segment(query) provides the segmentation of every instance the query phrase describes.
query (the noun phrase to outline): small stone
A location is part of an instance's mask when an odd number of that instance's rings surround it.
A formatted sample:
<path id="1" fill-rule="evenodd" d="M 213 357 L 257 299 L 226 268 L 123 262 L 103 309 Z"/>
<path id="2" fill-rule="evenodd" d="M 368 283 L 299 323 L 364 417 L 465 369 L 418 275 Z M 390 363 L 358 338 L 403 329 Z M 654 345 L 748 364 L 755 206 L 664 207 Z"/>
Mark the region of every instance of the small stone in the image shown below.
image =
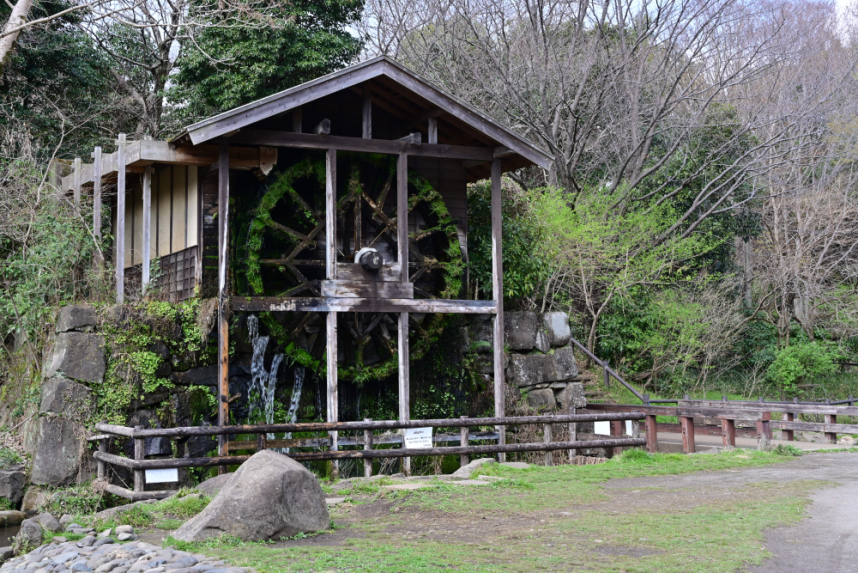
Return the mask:
<path id="1" fill-rule="evenodd" d="M 69 570 L 74 573 L 89 573 L 93 571 L 85 562 L 77 562 L 72 565 Z"/>
<path id="2" fill-rule="evenodd" d="M 52 559 L 52 563 L 56 564 L 60 564 L 68 562 L 73 561 L 79 557 L 79 552 L 63 552 L 57 556 Z"/>
<path id="3" fill-rule="evenodd" d="M 69 540 L 65 537 L 59 536 L 55 536 L 51 541 L 52 543 L 59 544 L 65 543 Z"/>
<path id="4" fill-rule="evenodd" d="M 130 541 L 134 541 L 137 537 L 135 534 L 131 533 L 121 533 L 117 535 L 117 540 L 121 542 Z"/>
<path id="5" fill-rule="evenodd" d="M 74 523 L 74 518 L 72 515 L 68 514 L 64 514 L 59 520 L 59 522 L 62 526 L 67 527 L 72 524 Z"/>
<path id="6" fill-rule="evenodd" d="M 128 525 L 123 525 L 116 527 L 115 531 L 117 533 L 115 534 L 128 533 L 134 533 L 134 529 L 132 526 Z"/>
<path id="7" fill-rule="evenodd" d="M 55 517 L 49 513 L 42 513 L 37 515 L 34 519 L 39 522 L 44 529 L 53 533 L 63 531 L 63 527 Z"/>
<path id="8" fill-rule="evenodd" d="M 115 542 L 111 537 L 104 537 L 102 538 L 97 540 L 94 545 L 95 547 L 99 547 L 104 545 L 116 543 Z"/>
<path id="9" fill-rule="evenodd" d="M 80 547 L 90 547 L 94 545 L 96 543 L 97 539 L 95 536 L 89 535 L 86 537 L 78 543 L 79 548 Z"/>
<path id="10" fill-rule="evenodd" d="M 70 530 L 71 529 L 82 529 L 82 527 L 81 525 L 76 523 L 77 522 L 74 522 L 67 524 L 65 527 Z"/>
<path id="11" fill-rule="evenodd" d="M 107 529 L 98 535 L 99 538 L 104 538 L 108 537 L 112 534 L 113 530 L 111 529 Z"/>

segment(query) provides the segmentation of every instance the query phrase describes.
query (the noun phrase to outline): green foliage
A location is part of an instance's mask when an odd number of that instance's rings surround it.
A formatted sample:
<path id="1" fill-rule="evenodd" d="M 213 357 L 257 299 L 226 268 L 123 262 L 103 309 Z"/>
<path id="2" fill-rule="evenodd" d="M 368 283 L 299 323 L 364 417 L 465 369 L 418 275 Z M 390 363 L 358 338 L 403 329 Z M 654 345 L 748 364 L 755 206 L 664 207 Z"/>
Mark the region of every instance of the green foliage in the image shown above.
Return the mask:
<path id="1" fill-rule="evenodd" d="M 0 511 L 5 511 L 12 510 L 16 509 L 8 498 L 0 497 Z"/>
<path id="2" fill-rule="evenodd" d="M 806 342 L 792 345 L 777 352 L 774 360 L 767 370 L 768 377 L 787 397 L 798 396 L 802 394 L 802 386 L 815 382 L 819 379 L 831 376 L 837 371 L 837 360 L 841 357 L 840 353 L 829 345 L 818 342 Z"/>
<path id="3" fill-rule="evenodd" d="M 6 468 L 24 463 L 24 460 L 18 452 L 8 447 L 2 446 L 4 447 L 0 447 L 0 468 Z"/>
<path id="4" fill-rule="evenodd" d="M 773 449 L 773 453 L 777 455 L 785 456 L 790 457 L 799 457 L 804 453 L 800 449 L 792 445 L 785 444 L 781 444 Z"/>
<path id="5" fill-rule="evenodd" d="M 95 491 L 90 484 L 83 484 L 83 485 L 64 488 L 53 491 L 48 505 L 44 510 L 54 515 L 60 516 L 65 514 L 80 515 L 93 513 L 98 510 L 102 499 L 102 494 Z"/>
<path id="6" fill-rule="evenodd" d="M 205 27 L 186 48 L 177 62 L 178 73 L 170 77 L 175 86 L 169 92 L 170 99 L 183 105 L 176 110 L 182 117 L 192 119 L 204 118 L 283 90 L 326 74 L 349 64 L 359 53 L 363 43 L 350 34 L 346 28 L 359 19 L 364 3 L 359 0 L 300 0 L 284 4 L 271 23 L 261 27 L 256 22 L 249 26 Z"/>

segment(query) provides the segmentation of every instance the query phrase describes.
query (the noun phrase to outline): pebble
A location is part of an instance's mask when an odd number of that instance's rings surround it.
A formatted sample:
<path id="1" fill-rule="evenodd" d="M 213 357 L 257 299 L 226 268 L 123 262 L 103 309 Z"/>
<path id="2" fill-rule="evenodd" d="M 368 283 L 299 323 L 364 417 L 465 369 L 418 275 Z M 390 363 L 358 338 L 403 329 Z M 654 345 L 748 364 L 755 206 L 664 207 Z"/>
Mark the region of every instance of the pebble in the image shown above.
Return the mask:
<path id="1" fill-rule="evenodd" d="M 248 569 L 228 566 L 223 560 L 176 550 L 138 541 L 118 545 L 110 536 L 97 540 L 93 535 L 81 541 L 57 542 L 58 537 L 54 538 L 52 543 L 43 545 L 26 554 L 7 561 L 0 568 L 0 573 L 254 573 Z M 127 533 L 119 533 L 118 538 L 122 535 L 134 535 L 133 530 Z"/>

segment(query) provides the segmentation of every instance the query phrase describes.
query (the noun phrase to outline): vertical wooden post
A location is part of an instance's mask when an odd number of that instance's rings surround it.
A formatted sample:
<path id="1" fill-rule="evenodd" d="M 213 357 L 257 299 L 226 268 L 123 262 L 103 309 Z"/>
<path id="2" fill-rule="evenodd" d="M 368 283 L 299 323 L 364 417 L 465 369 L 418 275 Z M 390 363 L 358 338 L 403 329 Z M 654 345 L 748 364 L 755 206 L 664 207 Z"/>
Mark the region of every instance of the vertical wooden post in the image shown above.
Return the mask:
<path id="1" fill-rule="evenodd" d="M 300 106 L 292 110 L 292 114 L 293 132 L 298 133 L 302 133 L 303 129 L 302 122 L 302 109 Z"/>
<path id="2" fill-rule="evenodd" d="M 49 165 L 49 171 L 48 182 L 58 191 L 64 193 L 64 190 L 60 188 L 62 184 L 61 169 L 61 163 L 56 159 L 52 159 Z"/>
<path id="3" fill-rule="evenodd" d="M 617 421 L 610 421 L 610 435 L 613 437 L 622 437 L 624 433 L 624 421 L 621 420 Z M 622 447 L 612 447 L 612 455 L 615 456 L 622 454 Z"/>
<path id="4" fill-rule="evenodd" d="M 547 444 L 551 443 L 552 439 L 552 428 L 550 423 L 546 423 L 544 426 L 544 443 Z M 553 466 L 553 451 L 544 451 L 544 460 L 545 466 Z"/>
<path id="5" fill-rule="evenodd" d="M 335 149 L 328 149 L 326 155 L 326 195 L 325 199 L 326 211 L 326 279 L 331 280 L 336 279 L 336 261 L 337 257 L 336 240 L 336 229 L 337 171 L 336 167 L 337 153 Z M 329 312 L 326 319 L 327 353 L 327 422 L 338 422 L 338 416 L 337 323 L 337 312 Z M 330 434 L 331 444 L 331 451 L 338 451 L 338 432 L 332 430 Z M 339 467 L 338 460 L 331 460 L 331 477 L 336 480 L 339 476 Z"/>
<path id="6" fill-rule="evenodd" d="M 492 162 L 491 171 L 491 237 L 492 259 L 492 286 L 493 298 L 497 306 L 493 326 L 493 358 L 495 417 L 505 417 L 504 342 L 503 284 L 502 241 L 502 195 L 501 162 L 498 158 Z M 498 445 L 505 445 L 505 426 L 498 426 L 499 438 Z M 504 453 L 498 453 L 498 461 L 502 463 L 506 460 Z"/>
<path id="7" fill-rule="evenodd" d="M 831 432 L 825 432 L 825 436 L 827 440 L 830 444 L 837 444 L 837 433 Z M 833 414 L 826 414 L 824 417 L 825 424 L 837 424 L 837 416 Z"/>
<path id="8" fill-rule="evenodd" d="M 722 421 L 722 429 L 723 447 L 735 447 L 736 443 L 735 420 L 723 418 Z"/>
<path id="9" fill-rule="evenodd" d="M 657 419 L 655 415 L 647 415 L 645 422 L 646 437 L 647 443 L 647 451 L 650 453 L 658 453 L 657 426 Z"/>
<path id="10" fill-rule="evenodd" d="M 400 266 L 400 282 L 408 282 L 409 276 L 408 195 L 408 157 L 405 153 L 398 155 L 397 164 L 397 256 Z M 399 314 L 398 323 L 398 354 L 399 368 L 398 375 L 399 421 L 410 421 L 410 372 L 409 313 L 404 312 Z M 402 468 L 407 477 L 411 472 L 411 458 L 402 458 Z"/>
<path id="11" fill-rule="evenodd" d="M 573 442 L 577 441 L 577 422 L 569 423 L 568 429 L 569 433 L 569 440 L 567 441 Z M 576 449 L 570 449 L 568 452 L 569 462 L 571 463 L 573 459 L 577 456 L 578 450 Z M 577 410 L 575 406 L 570 406 L 568 413 L 570 415 L 575 415 Z"/>
<path id="12" fill-rule="evenodd" d="M 107 479 L 106 463 L 99 460 L 97 463 L 97 476 L 99 480 Z M 107 454 L 109 445 L 109 438 L 100 438 L 98 446 L 98 451 L 103 454 Z"/>
<path id="13" fill-rule="evenodd" d="M 604 384 L 606 389 L 610 389 L 609 361 L 605 360 L 603 363 L 603 370 Z"/>
<path id="14" fill-rule="evenodd" d="M 74 205 L 77 206 L 80 204 L 81 194 L 81 176 L 82 162 L 80 157 L 76 157 L 74 160 L 73 191 L 73 195 Z"/>
<path id="15" fill-rule="evenodd" d="M 126 134 L 120 133 L 118 137 L 117 162 L 117 209 L 116 218 L 117 222 L 115 236 L 115 254 L 116 300 L 117 304 L 124 304 L 124 279 L 125 257 L 125 217 L 126 195 Z"/>
<path id="16" fill-rule="evenodd" d="M 695 443 L 694 428 L 693 417 L 679 417 L 682 435 L 683 453 L 688 454 L 692 454 L 696 452 Z"/>
<path id="17" fill-rule="evenodd" d="M 229 142 L 225 139 L 221 139 L 220 143 L 218 165 L 219 188 L 218 205 L 218 360 L 218 426 L 229 425 L 229 361 L 228 298 L 227 275 L 228 270 L 229 220 Z M 226 435 L 219 435 L 218 440 L 218 452 L 220 456 L 228 456 L 228 440 Z M 218 466 L 218 474 L 224 474 L 227 470 L 227 466 Z"/>
<path id="18" fill-rule="evenodd" d="M 142 243 L 141 247 L 142 259 L 142 294 L 146 295 L 150 281 L 150 269 L 151 263 L 150 259 L 151 255 L 150 249 L 151 241 L 151 196 L 152 166 L 150 165 L 145 167 L 143 177 L 143 187 L 142 191 L 143 195 L 142 234 Z"/>
<path id="19" fill-rule="evenodd" d="M 267 449 L 267 437 L 265 433 L 258 433 L 256 437 L 257 439 L 257 452 L 263 451 L 263 450 Z"/>
<path id="20" fill-rule="evenodd" d="M 460 446 L 465 447 L 469 446 L 470 438 L 470 428 L 466 426 L 462 426 L 460 429 Z M 470 456 L 466 454 L 460 454 L 460 466 L 465 467 L 470 461 Z M 468 416 L 461 416 L 461 419 L 466 419 Z"/>
<path id="21" fill-rule="evenodd" d="M 373 431 L 367 428 L 364 432 L 364 450 L 368 451 L 373 449 Z M 372 459 L 364 459 L 364 477 L 368 478 L 372 476 L 373 468 L 373 463 Z M 373 419 L 364 419 L 365 422 L 371 422 Z"/>
<path id="22" fill-rule="evenodd" d="M 102 159 L 102 148 L 98 146 L 94 148 L 93 159 L 93 234 L 98 239 L 102 238 L 101 220 L 102 214 L 102 176 L 103 172 Z"/>
<path id="23" fill-rule="evenodd" d="M 399 421 L 410 421 L 410 367 L 409 318 L 409 313 L 403 312 L 399 314 L 398 323 L 399 393 Z M 411 458 L 405 456 L 402 460 L 403 472 L 407 476 L 411 476 Z"/>
<path id="24" fill-rule="evenodd" d="M 145 475 L 144 470 L 133 469 L 134 483 L 134 492 L 137 493 L 145 491 Z M 142 461 L 145 457 L 145 438 L 134 438 L 134 457 L 135 461 Z M 134 431 L 143 430 L 142 426 L 135 426 Z"/>
<path id="25" fill-rule="evenodd" d="M 365 139 L 372 139 L 372 126 L 371 87 L 368 81 L 363 84 L 363 97 L 362 136 Z"/>
<path id="26" fill-rule="evenodd" d="M 794 441 L 794 430 L 782 430 L 782 439 L 789 441 Z M 784 421 L 794 421 L 795 417 L 793 413 L 784 413 Z"/>
<path id="27" fill-rule="evenodd" d="M 428 118 L 428 144 L 438 144 L 438 137 L 437 118 Z"/>
<path id="28" fill-rule="evenodd" d="M 770 423 L 771 417 L 771 412 L 762 412 L 762 420 L 757 422 L 757 428 L 759 440 L 759 449 L 764 451 L 769 449 L 772 436 L 771 433 Z"/>

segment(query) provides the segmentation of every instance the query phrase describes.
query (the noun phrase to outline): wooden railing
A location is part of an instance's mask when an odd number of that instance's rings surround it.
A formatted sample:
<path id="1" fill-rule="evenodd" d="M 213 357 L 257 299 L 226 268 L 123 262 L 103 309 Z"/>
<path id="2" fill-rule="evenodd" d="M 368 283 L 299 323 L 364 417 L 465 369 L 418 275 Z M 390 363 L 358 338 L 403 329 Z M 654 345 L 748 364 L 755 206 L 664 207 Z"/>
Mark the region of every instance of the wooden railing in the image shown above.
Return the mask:
<path id="1" fill-rule="evenodd" d="M 376 421 L 227 426 L 203 426 L 153 429 L 133 428 L 100 423 L 95 428 L 102 433 L 89 439 L 98 442 L 98 451 L 93 455 L 98 464 L 98 482 L 108 492 L 133 501 L 165 498 L 174 492 L 169 490 L 145 491 L 145 470 L 238 465 L 249 459 L 250 455 L 239 455 L 214 457 L 145 459 L 145 439 L 150 438 L 184 438 L 193 436 L 238 435 L 255 435 L 257 440 L 230 440 L 230 450 L 261 450 L 271 448 L 317 448 L 328 446 L 329 450 L 290 452 L 289 457 L 299 461 L 365 459 L 364 472 L 367 477 L 372 474 L 371 460 L 381 458 L 406 458 L 422 456 L 460 455 L 462 464 L 467 464 L 470 455 L 523 452 L 546 452 L 546 464 L 551 466 L 550 452 L 569 449 L 571 456 L 576 450 L 592 448 L 610 448 L 615 450 L 645 445 L 647 441 L 638 437 L 613 437 L 606 439 L 577 440 L 577 424 L 586 422 L 609 421 L 621 426 L 625 421 L 639 421 L 645 419 L 645 413 L 630 410 L 614 413 L 602 413 L 492 418 L 470 418 L 398 421 Z M 459 446 L 423 448 L 404 448 L 374 449 L 375 445 L 386 442 L 386 438 L 376 442 L 373 432 L 379 430 L 398 430 L 410 428 L 451 428 L 460 427 Z M 470 432 L 471 427 L 498 427 L 501 432 L 505 426 L 544 424 L 544 441 L 536 443 L 470 445 L 470 441 L 496 439 L 498 435 L 489 436 L 482 432 Z M 109 464 L 133 470 L 134 490 L 111 484 L 105 485 Z M 116 438 L 132 439 L 134 444 L 134 459 L 109 453 L 109 441 Z M 297 433 L 328 432 L 330 437 L 270 440 L 265 436 L 270 433 Z M 551 427 L 555 424 L 569 424 L 570 439 L 562 442 L 553 442 Z M 353 438 L 339 438 L 338 432 L 356 432 Z M 441 434 L 444 442 L 455 441 L 451 434 Z M 356 446 L 363 449 L 339 450 L 340 446 Z"/>

